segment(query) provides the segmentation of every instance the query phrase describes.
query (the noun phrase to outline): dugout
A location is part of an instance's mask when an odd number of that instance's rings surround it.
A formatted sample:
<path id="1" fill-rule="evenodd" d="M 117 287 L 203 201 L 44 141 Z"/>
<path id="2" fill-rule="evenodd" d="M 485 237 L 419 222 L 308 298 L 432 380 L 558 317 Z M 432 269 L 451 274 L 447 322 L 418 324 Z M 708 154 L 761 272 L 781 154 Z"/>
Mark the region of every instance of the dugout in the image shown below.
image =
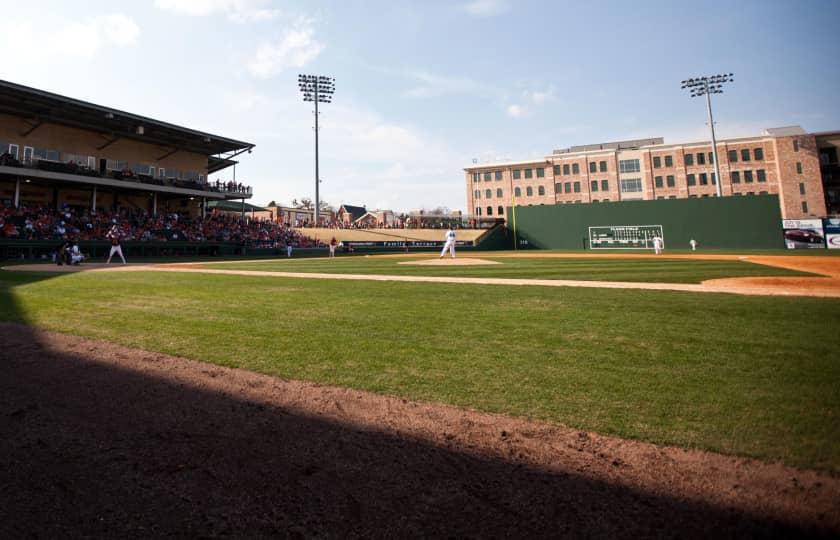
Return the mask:
<path id="1" fill-rule="evenodd" d="M 777 194 L 736 197 L 673 199 L 598 203 L 530 206 L 515 207 L 515 232 L 519 247 L 568 250 L 585 249 L 646 249 L 633 239 L 651 237 L 654 231 L 662 231 L 666 249 L 689 249 L 689 241 L 694 238 L 702 249 L 784 249 L 784 245 L 780 207 Z M 508 209 L 508 224 L 513 230 L 514 210 Z"/>

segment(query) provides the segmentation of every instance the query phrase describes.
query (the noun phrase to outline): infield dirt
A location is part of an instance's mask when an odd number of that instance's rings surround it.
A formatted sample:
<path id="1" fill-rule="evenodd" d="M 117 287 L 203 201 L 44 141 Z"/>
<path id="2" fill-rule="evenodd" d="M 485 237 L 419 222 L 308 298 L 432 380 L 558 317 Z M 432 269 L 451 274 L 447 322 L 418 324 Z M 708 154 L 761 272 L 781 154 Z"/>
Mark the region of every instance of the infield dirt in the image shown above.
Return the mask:
<path id="1" fill-rule="evenodd" d="M 766 537 L 831 536 L 840 534 L 840 478 L 828 473 L 800 470 L 777 464 L 617 439 L 542 423 L 261 375 L 11 324 L 0 324 L 0 531 L 2 537 L 312 536 L 583 537 Z"/>

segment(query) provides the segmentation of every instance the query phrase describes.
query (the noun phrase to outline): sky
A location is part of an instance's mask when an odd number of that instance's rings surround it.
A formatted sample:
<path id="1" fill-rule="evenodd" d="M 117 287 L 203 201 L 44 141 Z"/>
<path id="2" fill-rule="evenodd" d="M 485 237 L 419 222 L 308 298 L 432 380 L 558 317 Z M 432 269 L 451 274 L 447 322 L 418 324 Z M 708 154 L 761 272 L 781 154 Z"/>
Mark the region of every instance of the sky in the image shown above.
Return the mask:
<path id="1" fill-rule="evenodd" d="M 2 79 L 255 144 L 253 154 L 241 156 L 236 180 L 253 186 L 256 205 L 314 196 L 314 125 L 312 104 L 303 102 L 297 86 L 298 73 L 335 77 L 335 99 L 320 109 L 320 197 L 336 207 L 342 203 L 398 210 L 467 207 L 463 168 L 477 162 L 539 158 L 559 147 L 662 135 L 668 143 L 708 139 L 705 102 L 680 89 L 680 80 L 695 76 L 734 72 L 734 80 L 713 102 L 718 137 L 753 135 L 768 127 L 799 124 L 809 131 L 840 130 L 840 69 L 840 33 L 836 32 L 840 0 L 659 1 L 401 0 L 153 0 L 76 2 L 28 0 L 24 11 L 18 2 L 0 0 L 5 24 L 0 40 Z M 231 179 L 231 168 L 210 178 Z"/>

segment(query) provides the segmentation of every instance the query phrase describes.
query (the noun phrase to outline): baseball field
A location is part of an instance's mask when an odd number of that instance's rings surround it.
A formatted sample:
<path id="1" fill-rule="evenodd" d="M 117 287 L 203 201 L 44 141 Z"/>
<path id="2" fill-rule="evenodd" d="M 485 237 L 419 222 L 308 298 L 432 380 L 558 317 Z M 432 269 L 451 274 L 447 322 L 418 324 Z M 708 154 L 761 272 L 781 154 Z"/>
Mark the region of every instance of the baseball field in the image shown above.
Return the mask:
<path id="1" fill-rule="evenodd" d="M 384 527 L 393 534 L 481 533 L 542 535 L 578 525 L 577 533 L 634 536 L 662 532 L 668 514 L 683 522 L 679 537 L 719 533 L 837 535 L 840 522 L 840 257 L 803 257 L 782 255 L 584 256 L 558 253 L 483 253 L 452 260 L 419 255 L 291 259 L 192 264 L 64 267 L 28 265 L 0 271 L 0 335 L 4 335 L 1 429 L 6 487 L 84 501 L 91 485 L 113 494 L 115 501 L 158 499 L 187 524 L 179 532 L 272 531 L 272 527 L 298 527 L 303 536 L 337 533 L 349 518 L 362 536 Z M 115 523 L 150 526 L 144 515 L 157 503 L 119 510 L 115 502 L 89 532 L 126 531 Z M 230 508 L 194 510 L 224 488 Z M 94 519 L 89 511 L 56 501 L 55 514 Z M 15 511 L 33 516 L 48 511 L 23 502 Z M 275 498 L 251 493 L 269 478 Z M 22 466 L 26 454 L 40 457 L 39 467 Z M 63 530 L 46 516 L 44 533 Z M 59 478 L 59 487 L 44 487 L 48 477 Z"/>

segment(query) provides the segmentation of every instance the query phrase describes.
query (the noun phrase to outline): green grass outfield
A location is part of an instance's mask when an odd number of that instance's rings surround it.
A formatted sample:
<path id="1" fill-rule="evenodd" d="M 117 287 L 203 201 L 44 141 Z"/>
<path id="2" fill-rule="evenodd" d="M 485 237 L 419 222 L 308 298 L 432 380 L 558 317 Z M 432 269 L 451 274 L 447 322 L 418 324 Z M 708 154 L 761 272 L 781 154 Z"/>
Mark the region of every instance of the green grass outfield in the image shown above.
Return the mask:
<path id="1" fill-rule="evenodd" d="M 481 256 L 481 258 L 502 263 L 497 265 L 471 266 L 423 266 L 399 264 L 401 262 L 421 259 L 353 256 L 330 259 L 279 259 L 250 262 L 212 263 L 205 264 L 207 268 L 292 272 L 359 274 L 479 277 L 533 279 L 560 279 L 637 282 L 698 283 L 705 280 L 726 277 L 814 275 L 796 271 L 735 260 L 711 260 L 654 258 L 642 259 L 553 258 L 497 258 Z"/>
<path id="2" fill-rule="evenodd" d="M 651 291 L 322 280 L 144 272 L 86 273 L 55 275 L 0 272 L 0 319 L 264 373 L 545 420 L 605 434 L 785 462 L 794 465 L 840 471 L 840 301 L 831 299 L 766 297 Z"/>

